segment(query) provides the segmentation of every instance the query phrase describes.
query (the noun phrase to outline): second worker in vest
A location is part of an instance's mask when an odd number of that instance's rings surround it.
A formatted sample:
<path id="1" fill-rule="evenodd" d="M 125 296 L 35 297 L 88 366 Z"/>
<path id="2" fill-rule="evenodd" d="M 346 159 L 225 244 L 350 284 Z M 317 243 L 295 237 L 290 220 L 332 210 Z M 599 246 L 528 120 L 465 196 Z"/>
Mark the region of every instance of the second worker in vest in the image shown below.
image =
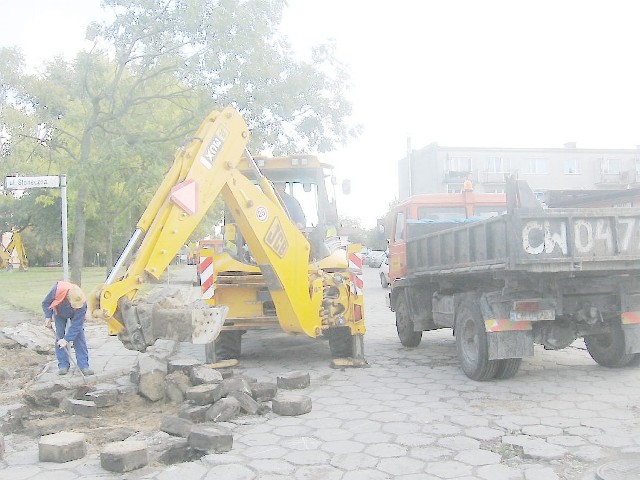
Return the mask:
<path id="1" fill-rule="evenodd" d="M 88 351 L 84 329 L 84 323 L 87 310 L 86 298 L 79 286 L 63 281 L 58 281 L 43 300 L 42 306 L 45 317 L 45 327 L 52 328 L 54 321 L 56 339 L 55 352 L 58 364 L 58 375 L 66 375 L 70 369 L 69 344 L 73 342 L 77 366 L 84 375 L 93 375 L 93 371 L 89 367 Z"/>

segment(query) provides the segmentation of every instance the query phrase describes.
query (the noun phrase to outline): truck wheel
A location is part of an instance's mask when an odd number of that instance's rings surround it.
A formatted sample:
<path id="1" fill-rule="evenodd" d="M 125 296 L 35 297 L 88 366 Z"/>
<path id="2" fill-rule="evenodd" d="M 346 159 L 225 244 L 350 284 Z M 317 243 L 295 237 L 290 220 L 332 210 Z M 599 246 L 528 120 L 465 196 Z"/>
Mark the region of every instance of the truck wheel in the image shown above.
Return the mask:
<path id="1" fill-rule="evenodd" d="M 498 366 L 494 378 L 499 379 L 507 379 L 511 378 L 516 375 L 520 367 L 523 358 L 514 358 L 510 359 L 497 360 Z"/>
<path id="2" fill-rule="evenodd" d="M 620 325 L 612 325 L 610 332 L 596 335 L 585 336 L 584 339 L 587 350 L 590 355 L 595 362 L 602 366 L 610 368 L 620 368 L 634 363 L 637 354 L 630 354 L 624 353 L 625 349 L 625 342 L 624 333 Z"/>
<path id="3" fill-rule="evenodd" d="M 222 360 L 239 359 L 241 354 L 241 337 L 243 332 L 239 331 L 221 331 L 215 342 L 215 352 L 217 361 Z"/>
<path id="4" fill-rule="evenodd" d="M 406 300 L 401 296 L 398 297 L 397 304 L 395 308 L 397 333 L 402 345 L 406 347 L 416 347 L 420 344 L 422 336 L 422 331 L 414 331 L 414 323 L 409 314 L 409 309 L 406 304 Z"/>
<path id="5" fill-rule="evenodd" d="M 497 360 L 489 360 L 488 351 L 488 344 L 484 321 L 477 303 L 471 300 L 465 300 L 460 305 L 456 314 L 455 321 L 455 333 L 458 356 L 462 368 L 464 372 L 469 378 L 479 381 L 484 381 L 489 380 L 495 377 L 498 370 L 499 365 Z"/>
<path id="6" fill-rule="evenodd" d="M 326 333 L 329 342 L 329 346 L 332 358 L 348 358 L 353 356 L 353 341 L 349 327 L 337 327 L 335 328 L 330 328 Z"/>

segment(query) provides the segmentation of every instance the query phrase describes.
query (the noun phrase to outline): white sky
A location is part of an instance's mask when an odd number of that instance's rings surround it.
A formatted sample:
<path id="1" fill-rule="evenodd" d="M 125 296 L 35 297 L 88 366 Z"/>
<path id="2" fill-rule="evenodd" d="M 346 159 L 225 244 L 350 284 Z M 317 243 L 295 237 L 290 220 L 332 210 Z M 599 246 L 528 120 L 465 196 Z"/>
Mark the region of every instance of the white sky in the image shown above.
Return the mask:
<path id="1" fill-rule="evenodd" d="M 581 147 L 608 148 L 632 148 L 640 143 L 640 31 L 638 24 L 640 5 L 636 1 L 548 0 L 529 1 L 509 0 L 396 0 L 392 2 L 375 0 L 289 0 L 290 8 L 282 28 L 296 49 L 303 52 L 311 45 L 334 37 L 338 46 L 338 58 L 349 66 L 352 77 L 351 99 L 354 105 L 354 122 L 364 125 L 363 135 L 345 148 L 323 157 L 338 165 L 338 175 L 352 179 L 353 195 L 339 199 L 342 214 L 361 218 L 364 227 L 370 227 L 387 211 L 388 203 L 397 197 L 397 161 L 404 156 L 409 135 L 416 150 L 434 141 L 446 146 L 531 147 L 558 147 L 573 140 Z M 99 0 L 0 0 L 0 45 L 19 45 L 34 64 L 57 53 L 69 53 L 81 48 L 86 24 L 99 14 Z"/>

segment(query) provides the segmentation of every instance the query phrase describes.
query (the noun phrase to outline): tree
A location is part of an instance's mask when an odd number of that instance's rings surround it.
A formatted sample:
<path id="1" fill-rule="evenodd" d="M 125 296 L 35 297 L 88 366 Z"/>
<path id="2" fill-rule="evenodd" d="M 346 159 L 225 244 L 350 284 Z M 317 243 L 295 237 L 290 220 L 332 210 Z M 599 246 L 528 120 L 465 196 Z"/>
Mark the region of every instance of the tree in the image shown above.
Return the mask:
<path id="1" fill-rule="evenodd" d="M 31 76 L 22 73 L 19 55 L 6 50 L 0 54 L 13 62 L 17 72 L 2 79 L 6 113 L 0 120 L 10 131 L 11 141 L 4 158 L 22 173 L 33 166 L 23 165 L 24 157 L 15 157 L 21 141 L 36 148 L 40 166 L 50 165 L 52 171 L 69 173 L 70 202 L 73 206 L 72 230 L 71 280 L 80 284 L 89 224 L 106 226 L 109 239 L 122 224 L 134 224 L 170 162 L 170 153 L 212 108 L 233 105 L 243 114 L 253 134 L 250 145 L 254 150 L 285 154 L 303 150 L 328 151 L 358 132 L 346 123 L 351 107 L 346 98 L 347 74 L 335 59 L 331 44 L 314 48 L 312 63 L 295 59 L 289 44 L 276 32 L 287 2 L 280 0 L 103 0 L 102 5 L 113 13 L 113 21 L 90 24 L 86 37 L 93 41 L 93 49 L 81 52 L 71 64 L 58 59 L 47 65 L 43 75 Z M 33 133 L 20 135 L 20 123 L 12 120 L 9 112 L 29 119 Z"/>

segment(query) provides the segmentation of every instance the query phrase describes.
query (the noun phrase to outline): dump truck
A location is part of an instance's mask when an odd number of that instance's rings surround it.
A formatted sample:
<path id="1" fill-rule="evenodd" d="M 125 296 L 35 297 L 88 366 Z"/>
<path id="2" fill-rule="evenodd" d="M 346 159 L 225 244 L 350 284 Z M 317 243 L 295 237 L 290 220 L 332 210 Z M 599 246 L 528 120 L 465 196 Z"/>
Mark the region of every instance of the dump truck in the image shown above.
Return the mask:
<path id="1" fill-rule="evenodd" d="M 420 344 L 423 332 L 443 328 L 453 328 L 457 353 L 462 370 L 471 379 L 479 381 L 511 378 L 518 372 L 522 359 L 534 355 L 534 343 L 550 350 L 564 349 L 582 337 L 589 355 L 600 365 L 612 368 L 634 366 L 640 364 L 640 208 L 545 208 L 525 182 L 510 178 L 506 185 L 506 212 L 483 219 L 466 218 L 456 222 L 395 222 L 406 227 L 406 272 L 392 282 L 389 304 L 395 314 L 398 336 L 403 346 L 416 347 Z M 391 245 L 391 261 L 395 253 Z"/>
<path id="2" fill-rule="evenodd" d="M 335 353 L 333 362 L 342 366 L 365 366 L 363 336 L 365 332 L 361 272 L 354 258 L 361 245 L 351 245 L 346 249 L 330 250 L 324 240 L 330 228 L 321 217 L 309 232 L 302 230 L 290 219 L 284 203 L 271 181 L 260 170 L 261 161 L 255 161 L 247 148 L 249 129 L 238 112 L 230 107 L 209 114 L 189 141 L 177 151 L 173 164 L 137 224 L 136 228 L 105 282 L 88 295 L 89 307 L 94 317 L 104 319 L 111 334 L 117 335 L 127 348 L 144 351 L 160 337 L 206 345 L 207 360 L 217 360 L 215 341 L 223 328 L 238 336 L 238 322 L 243 321 L 242 330 L 248 329 L 251 322 L 279 328 L 285 332 L 315 338 L 327 338 Z M 216 292 L 197 308 L 165 309 L 136 304 L 133 299 L 144 282 L 158 280 L 218 197 L 222 199 L 234 222 L 226 235 L 234 228 L 241 237 L 233 239 L 235 253 L 227 255 L 229 276 L 238 282 L 229 294 L 222 296 Z M 265 307 L 256 310 L 258 302 Z M 305 155 L 295 160 L 303 162 Z"/>

